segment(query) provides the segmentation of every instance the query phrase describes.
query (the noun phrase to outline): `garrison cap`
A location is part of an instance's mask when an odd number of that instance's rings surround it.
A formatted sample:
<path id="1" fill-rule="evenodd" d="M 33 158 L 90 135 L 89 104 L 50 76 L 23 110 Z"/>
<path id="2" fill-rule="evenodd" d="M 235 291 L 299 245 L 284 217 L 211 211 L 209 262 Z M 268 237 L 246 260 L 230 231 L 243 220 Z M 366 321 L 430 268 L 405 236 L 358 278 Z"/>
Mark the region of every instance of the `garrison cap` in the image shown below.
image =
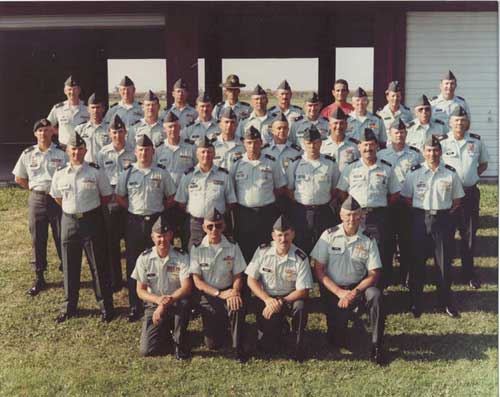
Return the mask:
<path id="1" fill-rule="evenodd" d="M 134 86 L 134 82 L 127 76 L 125 75 L 119 83 L 120 86 L 126 86 L 124 87 Z"/>
<path id="2" fill-rule="evenodd" d="M 426 95 L 422 95 L 420 96 L 419 96 L 415 105 L 415 107 L 422 106 L 431 106 L 430 102 L 427 96 Z"/>
<path id="3" fill-rule="evenodd" d="M 164 123 L 167 122 L 175 122 L 179 121 L 179 119 L 175 114 L 173 111 L 169 111 L 165 117 L 163 121 Z"/>
<path id="4" fill-rule="evenodd" d="M 237 115 L 236 114 L 231 107 L 225 107 L 221 112 L 219 118 L 223 118 L 236 120 L 237 119 Z"/>
<path id="5" fill-rule="evenodd" d="M 100 104 L 104 105 L 106 102 L 104 95 L 103 95 L 99 93 L 93 93 L 88 99 L 88 105 L 92 105 L 90 104 L 96 105 Z"/>
<path id="6" fill-rule="evenodd" d="M 211 139 L 206 136 L 199 138 L 196 142 L 196 147 L 199 148 L 207 148 L 214 147 Z"/>
<path id="7" fill-rule="evenodd" d="M 399 82 L 400 81 L 391 81 L 388 85 L 388 86 L 386 91 L 391 92 L 401 92 L 401 86 Z"/>
<path id="8" fill-rule="evenodd" d="M 188 90 L 188 86 L 186 81 L 185 81 L 181 78 L 180 78 L 174 83 L 173 88 L 174 89 L 183 89 Z"/>
<path id="9" fill-rule="evenodd" d="M 214 207 L 207 212 L 204 218 L 206 220 L 212 222 L 217 222 L 223 220 L 223 214 L 218 210 Z"/>
<path id="10" fill-rule="evenodd" d="M 150 90 L 147 91 L 143 98 L 143 101 L 158 101 L 159 103 L 159 99 L 155 93 Z"/>
<path id="11" fill-rule="evenodd" d="M 244 87 L 247 85 L 242 83 L 241 84 L 238 76 L 234 74 L 229 74 L 231 75 L 228 75 L 224 83 L 219 84 L 220 87 L 227 88 L 239 88 Z"/>
<path id="12" fill-rule="evenodd" d="M 400 130 L 405 129 L 406 131 L 406 126 L 402 119 L 398 117 L 393 121 L 389 127 L 389 129 L 393 129 Z"/>
<path id="13" fill-rule="evenodd" d="M 305 102 L 310 103 L 316 103 L 320 102 L 320 100 L 317 93 L 316 92 L 312 92 L 312 94 L 305 99 Z"/>
<path id="14" fill-rule="evenodd" d="M 283 112 L 279 111 L 274 118 L 272 122 L 287 122 L 288 124 L 288 120 Z"/>
<path id="15" fill-rule="evenodd" d="M 342 109 L 338 106 L 337 106 L 335 110 L 330 114 L 329 118 L 331 118 L 339 120 L 346 120 L 348 117 Z"/>
<path id="16" fill-rule="evenodd" d="M 201 92 L 197 98 L 196 101 L 200 103 L 212 103 L 212 99 L 211 98 L 207 92 Z"/>
<path id="17" fill-rule="evenodd" d="M 288 219 L 288 218 L 283 215 L 281 215 L 275 222 L 273 225 L 273 230 L 284 232 L 290 229 L 294 229 L 292 224 Z"/>
<path id="18" fill-rule="evenodd" d="M 363 132 L 360 135 L 359 141 L 361 142 L 370 141 L 374 141 L 378 142 L 378 140 L 373 130 L 369 128 L 365 128 Z"/>
<path id="19" fill-rule="evenodd" d="M 246 139 L 252 140 L 261 139 L 261 134 L 258 129 L 257 129 L 253 126 L 251 126 L 245 130 L 243 138 Z"/>
<path id="20" fill-rule="evenodd" d="M 464 108 L 461 106 L 459 106 L 452 112 L 450 116 L 461 117 L 467 117 L 468 119 L 468 115 Z"/>
<path id="21" fill-rule="evenodd" d="M 78 80 L 71 75 L 65 80 L 64 85 L 69 87 L 80 86 L 80 84 L 79 80 Z"/>
<path id="22" fill-rule="evenodd" d="M 319 131 L 315 125 L 312 125 L 304 131 L 303 136 L 303 140 L 308 141 L 314 141 L 320 139 L 321 139 L 321 135 Z"/>
<path id="23" fill-rule="evenodd" d="M 267 95 L 266 91 L 258 84 L 257 84 L 251 93 L 252 96 L 258 96 Z"/>
<path id="24" fill-rule="evenodd" d="M 368 97 L 367 93 L 366 92 L 363 88 L 359 87 L 353 92 L 352 96 L 355 97 Z"/>
<path id="25" fill-rule="evenodd" d="M 282 81 L 277 88 L 277 90 L 282 90 L 291 91 L 291 87 L 290 86 L 286 79 Z"/>
<path id="26" fill-rule="evenodd" d="M 341 208 L 351 211 L 354 211 L 360 209 L 361 207 L 360 205 L 353 196 L 349 195 L 343 203 L 342 202 Z"/>
<path id="27" fill-rule="evenodd" d="M 66 146 L 79 147 L 86 144 L 82 137 L 75 131 L 74 130 L 70 132 L 70 136 L 68 141 Z"/>
<path id="28" fill-rule="evenodd" d="M 439 138 L 438 139 L 437 135 L 431 134 L 433 135 L 428 136 L 426 140 L 425 141 L 424 146 L 435 147 L 439 147 L 441 150 L 441 146 Z"/>
<path id="29" fill-rule="evenodd" d="M 164 234 L 171 230 L 167 221 L 167 217 L 163 215 L 159 217 L 158 218 L 152 227 L 152 232 L 155 233 L 160 234 Z"/>
<path id="30" fill-rule="evenodd" d="M 124 129 L 125 127 L 125 125 L 123 121 L 118 114 L 115 114 L 109 126 L 109 129 L 112 130 L 117 130 Z"/>
<path id="31" fill-rule="evenodd" d="M 51 122 L 47 119 L 45 118 L 43 118 L 35 122 L 33 129 L 34 132 L 38 130 L 40 128 L 49 127 L 51 126 Z"/>
<path id="32" fill-rule="evenodd" d="M 136 146 L 146 147 L 149 146 L 154 147 L 154 145 L 150 138 L 145 134 L 143 134 L 139 136 L 136 141 Z"/>
<path id="33" fill-rule="evenodd" d="M 456 78 L 455 76 L 451 70 L 447 70 L 449 71 L 442 77 L 442 80 L 455 80 L 456 82 Z"/>

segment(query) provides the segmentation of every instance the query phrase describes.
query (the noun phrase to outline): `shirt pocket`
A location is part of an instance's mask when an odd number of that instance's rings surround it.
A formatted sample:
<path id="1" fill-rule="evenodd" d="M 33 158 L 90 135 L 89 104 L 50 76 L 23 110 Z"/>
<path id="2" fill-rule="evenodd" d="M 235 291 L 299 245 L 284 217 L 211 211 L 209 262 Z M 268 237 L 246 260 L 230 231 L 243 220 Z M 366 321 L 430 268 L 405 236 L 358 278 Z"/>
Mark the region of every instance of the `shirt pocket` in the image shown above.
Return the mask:
<path id="1" fill-rule="evenodd" d="M 63 199 L 67 199 L 71 197 L 72 197 L 72 193 L 73 193 L 71 189 L 71 185 L 67 184 L 62 184 L 58 186 L 58 189 L 61 193 Z"/>

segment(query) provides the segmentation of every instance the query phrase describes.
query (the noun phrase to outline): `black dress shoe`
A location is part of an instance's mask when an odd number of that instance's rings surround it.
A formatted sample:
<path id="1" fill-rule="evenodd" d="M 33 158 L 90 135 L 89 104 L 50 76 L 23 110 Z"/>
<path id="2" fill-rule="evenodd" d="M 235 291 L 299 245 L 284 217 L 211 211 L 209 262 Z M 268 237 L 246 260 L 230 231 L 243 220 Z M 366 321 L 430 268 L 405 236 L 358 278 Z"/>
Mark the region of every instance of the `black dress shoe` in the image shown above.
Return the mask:
<path id="1" fill-rule="evenodd" d="M 453 318 L 459 318 L 460 316 L 459 312 L 452 306 L 450 305 L 445 307 L 445 313 L 449 316 Z"/>
<path id="2" fill-rule="evenodd" d="M 26 292 L 28 295 L 33 297 L 37 295 L 43 290 L 46 288 L 46 283 L 44 279 L 39 279 L 37 280 L 36 280 L 32 287 Z"/>
<path id="3" fill-rule="evenodd" d="M 127 321 L 131 323 L 136 321 L 140 319 L 141 315 L 137 310 L 130 310 L 127 316 Z"/>
<path id="4" fill-rule="evenodd" d="M 410 308 L 410 312 L 413 314 L 414 318 L 420 318 L 422 314 L 422 310 L 416 305 L 412 305 Z"/>
<path id="5" fill-rule="evenodd" d="M 110 311 L 106 312 L 102 312 L 101 315 L 101 321 L 104 322 L 108 323 L 112 321 L 114 318 L 114 313 L 113 311 Z"/>
<path id="6" fill-rule="evenodd" d="M 474 277 L 470 279 L 468 284 L 469 284 L 470 287 L 474 289 L 479 289 L 481 286 L 480 280 Z"/>
<path id="7" fill-rule="evenodd" d="M 175 347 L 175 358 L 180 361 L 184 361 L 190 359 L 190 353 L 180 348 L 177 344 Z"/>
<path id="8" fill-rule="evenodd" d="M 57 324 L 59 324 L 66 321 L 68 319 L 72 317 L 72 316 L 67 313 L 61 313 L 56 317 L 55 322 Z"/>
<path id="9" fill-rule="evenodd" d="M 378 365 L 384 365 L 385 363 L 385 359 L 382 348 L 379 344 L 373 344 L 371 354 L 371 360 Z"/>

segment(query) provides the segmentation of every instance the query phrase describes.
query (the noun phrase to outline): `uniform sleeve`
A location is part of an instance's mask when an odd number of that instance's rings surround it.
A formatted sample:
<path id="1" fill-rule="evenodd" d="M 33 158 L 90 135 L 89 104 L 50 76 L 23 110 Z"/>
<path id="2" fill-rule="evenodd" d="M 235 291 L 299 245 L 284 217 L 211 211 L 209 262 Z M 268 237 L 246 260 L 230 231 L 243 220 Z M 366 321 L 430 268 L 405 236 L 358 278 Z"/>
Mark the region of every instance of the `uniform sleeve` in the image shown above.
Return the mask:
<path id="1" fill-rule="evenodd" d="M 114 115 L 115 111 L 115 109 L 111 107 L 111 108 L 108 109 L 104 118 L 104 121 L 109 124 L 111 120 Z"/>
<path id="2" fill-rule="evenodd" d="M 98 188 L 100 196 L 109 196 L 113 194 L 113 190 L 111 186 L 108 178 L 103 169 L 99 169 L 97 173 L 97 180 Z"/>
<path id="3" fill-rule="evenodd" d="M 296 131 L 297 127 L 297 123 L 295 123 L 291 125 L 288 140 L 290 142 L 298 145 L 297 139 L 297 135 Z"/>
<path id="4" fill-rule="evenodd" d="M 260 270 L 261 254 L 260 252 L 262 249 L 258 247 L 255 252 L 253 257 L 251 261 L 248 265 L 245 271 L 245 275 L 246 274 L 257 280 L 260 278 Z"/>
<path id="5" fill-rule="evenodd" d="M 124 170 L 119 174 L 117 183 L 115 193 L 120 196 L 126 197 L 128 194 L 126 183 L 126 177 L 129 172 L 132 172 L 129 170 Z"/>
<path id="6" fill-rule="evenodd" d="M 176 187 L 170 174 L 168 171 L 164 170 L 163 173 L 164 192 L 164 196 L 169 197 L 173 195 L 176 194 Z"/>
<path id="7" fill-rule="evenodd" d="M 387 142 L 388 138 L 387 139 L 387 134 L 384 122 L 380 118 L 379 123 L 379 142 Z"/>
<path id="8" fill-rule="evenodd" d="M 452 172 L 452 200 L 464 197 L 465 195 L 462 185 L 462 183 L 459 177 L 456 173 L 457 172 Z"/>
<path id="9" fill-rule="evenodd" d="M 292 192 L 295 188 L 295 172 L 298 165 L 299 160 L 294 160 L 288 167 L 286 171 L 287 186 Z"/>
<path id="10" fill-rule="evenodd" d="M 183 174 L 179 183 L 179 185 L 177 189 L 175 197 L 175 201 L 185 204 L 188 200 L 188 191 L 187 187 L 189 183 L 189 175 Z"/>
<path id="11" fill-rule="evenodd" d="M 233 271 L 233 275 L 236 275 L 241 273 L 244 272 L 247 266 L 246 262 L 243 256 L 240 248 L 238 244 L 235 244 L 234 255 L 235 255 L 234 262 Z"/>
<path id="12" fill-rule="evenodd" d="M 28 179 L 28 175 L 26 167 L 24 162 L 25 158 L 25 154 L 23 153 L 22 153 L 17 162 L 12 172 L 16 177 L 19 177 L 24 179 Z"/>
<path id="13" fill-rule="evenodd" d="M 401 185 L 397 178 L 396 174 L 393 167 L 391 167 L 389 176 L 388 185 L 389 193 L 392 194 L 399 192 L 401 189 Z"/>
<path id="14" fill-rule="evenodd" d="M 60 190 L 58 188 L 58 172 L 56 171 L 52 180 L 50 191 L 50 195 L 54 198 L 62 198 L 62 194 Z"/>
<path id="15" fill-rule="evenodd" d="M 368 271 L 377 269 L 382 268 L 382 266 L 379 252 L 378 247 L 374 239 L 370 239 L 370 246 L 367 263 L 366 265 Z"/>
<path id="16" fill-rule="evenodd" d="M 337 184 L 337 189 L 341 190 L 342 191 L 347 192 L 349 188 L 349 176 L 351 168 L 350 165 L 346 165 L 341 173 Z"/>
<path id="17" fill-rule="evenodd" d="M 230 175 L 226 175 L 225 195 L 226 203 L 230 204 L 235 203 L 237 202 L 237 198 L 235 192 L 233 183 L 232 179 Z"/>
<path id="18" fill-rule="evenodd" d="M 402 185 L 401 192 L 400 191 L 401 196 L 408 198 L 413 198 L 413 193 L 414 195 L 413 188 L 413 182 L 414 174 L 411 170 L 406 176 L 405 180 Z"/>
<path id="19" fill-rule="evenodd" d="M 329 255 L 328 251 L 329 247 L 329 244 L 326 237 L 327 235 L 327 231 L 323 232 L 319 240 L 318 240 L 310 254 L 311 258 L 312 258 L 321 263 L 325 265 L 327 265 L 329 261 Z"/>
<path id="20" fill-rule="evenodd" d="M 190 257 L 187 253 L 182 256 L 182 260 L 180 263 L 179 279 L 182 280 L 189 278 L 190 274 Z"/>
<path id="21" fill-rule="evenodd" d="M 332 169 L 332 177 L 331 175 L 332 181 L 332 190 L 336 188 L 338 184 L 340 177 L 340 173 L 338 165 L 336 162 L 333 162 L 331 167 Z"/>
<path id="22" fill-rule="evenodd" d="M 313 281 L 312 277 L 311 268 L 307 256 L 299 265 L 297 273 L 296 283 L 295 286 L 296 290 L 309 289 L 313 289 Z"/>
<path id="23" fill-rule="evenodd" d="M 483 164 L 488 162 L 489 160 L 489 154 L 488 152 L 485 144 L 484 141 L 480 141 L 480 149 L 479 164 Z"/>
<path id="24" fill-rule="evenodd" d="M 274 187 L 277 189 L 287 185 L 287 178 L 284 173 L 278 161 L 274 161 L 276 162 L 273 162 L 273 175 Z"/>
<path id="25" fill-rule="evenodd" d="M 57 111 L 54 105 L 51 110 L 47 118 L 54 127 L 58 125 L 57 112 Z"/>
<path id="26" fill-rule="evenodd" d="M 141 254 L 137 259 L 135 267 L 130 277 L 141 283 L 147 283 L 147 272 L 145 267 L 146 265 L 145 256 Z"/>
<path id="27" fill-rule="evenodd" d="M 194 246 L 191 248 L 190 257 L 190 261 L 189 272 L 192 274 L 196 274 L 200 275 L 202 274 L 200 265 L 199 261 L 198 248 Z"/>

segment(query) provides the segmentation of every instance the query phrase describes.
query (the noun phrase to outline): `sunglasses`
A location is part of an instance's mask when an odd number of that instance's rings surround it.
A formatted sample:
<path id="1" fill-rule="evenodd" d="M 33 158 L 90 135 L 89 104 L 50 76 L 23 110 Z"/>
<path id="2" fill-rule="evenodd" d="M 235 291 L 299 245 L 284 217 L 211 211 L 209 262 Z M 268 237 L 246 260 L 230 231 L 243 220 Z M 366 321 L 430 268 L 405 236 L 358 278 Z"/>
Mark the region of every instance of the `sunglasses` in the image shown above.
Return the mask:
<path id="1" fill-rule="evenodd" d="M 222 229 L 223 225 L 222 223 L 217 223 L 215 224 L 210 224 L 206 225 L 207 229 L 211 231 L 215 228 L 215 229 L 219 230 Z"/>
<path id="2" fill-rule="evenodd" d="M 430 112 L 431 108 L 429 107 L 425 107 L 421 108 L 417 108 L 417 110 L 416 108 L 417 112 L 421 113 L 419 112 Z"/>

